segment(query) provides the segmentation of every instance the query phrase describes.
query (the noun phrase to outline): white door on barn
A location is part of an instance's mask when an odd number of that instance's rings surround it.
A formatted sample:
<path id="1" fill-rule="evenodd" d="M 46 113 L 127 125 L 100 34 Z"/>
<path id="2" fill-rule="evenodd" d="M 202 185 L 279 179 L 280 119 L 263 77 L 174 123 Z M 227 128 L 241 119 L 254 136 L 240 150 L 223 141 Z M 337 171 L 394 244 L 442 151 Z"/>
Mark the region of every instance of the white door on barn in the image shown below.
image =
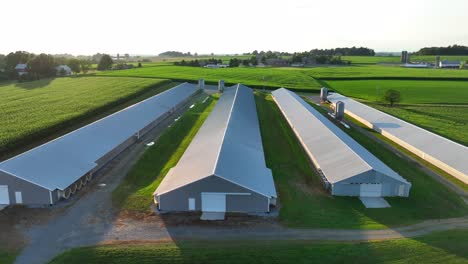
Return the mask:
<path id="1" fill-rule="evenodd" d="M 7 205 L 11 204 L 10 203 L 8 187 L 7 185 L 0 185 L 0 204 Z"/>
<path id="2" fill-rule="evenodd" d="M 360 196 L 363 197 L 381 197 L 382 195 L 382 184 L 360 184 Z"/>
<path id="3" fill-rule="evenodd" d="M 224 193 L 203 193 L 201 194 L 202 200 L 202 211 L 205 212 L 225 212 L 226 210 L 226 194 Z"/>

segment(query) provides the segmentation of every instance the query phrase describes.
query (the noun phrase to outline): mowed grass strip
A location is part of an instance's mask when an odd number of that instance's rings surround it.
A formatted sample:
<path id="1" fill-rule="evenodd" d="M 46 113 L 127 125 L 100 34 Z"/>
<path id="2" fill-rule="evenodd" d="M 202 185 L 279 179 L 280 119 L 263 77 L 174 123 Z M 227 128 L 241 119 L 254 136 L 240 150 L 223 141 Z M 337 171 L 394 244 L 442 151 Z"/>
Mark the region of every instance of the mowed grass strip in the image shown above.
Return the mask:
<path id="1" fill-rule="evenodd" d="M 425 174 L 413 164 L 405 161 L 377 144 L 368 137 L 354 130 L 346 130 L 352 137 L 385 163 L 413 184 L 409 198 L 386 198 L 393 207 L 382 209 L 366 209 L 356 197 L 334 197 L 325 192 L 320 179 L 312 170 L 306 154 L 270 95 L 257 93 L 256 99 L 267 165 L 272 171 L 279 194 L 280 212 L 280 220 L 288 226 L 302 228 L 342 228 L 373 229 L 400 226 L 416 223 L 424 220 L 465 216 L 468 212 L 468 206 L 455 194 Z"/>
<path id="2" fill-rule="evenodd" d="M 307 70 L 292 68 L 237 68 L 222 68 L 214 69 L 199 67 L 175 66 L 161 66 L 157 67 L 146 67 L 128 70 L 100 72 L 96 75 L 105 76 L 123 76 L 136 77 L 161 78 L 179 80 L 197 80 L 202 77 L 208 82 L 217 83 L 220 78 L 231 84 L 241 83 L 245 85 L 259 87 L 282 87 L 295 88 L 305 90 L 317 91 L 320 87 L 319 83 L 309 74 Z"/>
<path id="3" fill-rule="evenodd" d="M 0 153 L 4 154 L 8 151 L 28 144 L 40 138 L 46 137 L 55 132 L 77 123 L 130 100 L 153 88 L 161 86 L 169 81 L 165 80 L 155 79 L 129 78 L 86 77 L 66 77 L 68 78 L 45 79 L 37 81 L 22 83 L 0 83 L 0 118 L 2 122 L 0 128 Z"/>
<path id="4" fill-rule="evenodd" d="M 324 83 L 328 87 L 345 95 L 374 102 L 382 101 L 383 96 L 386 90 L 392 89 L 400 91 L 402 99 L 401 103 L 410 104 L 464 104 L 468 105 L 468 81 L 444 81 L 428 80 L 424 81 L 412 80 L 354 80 L 352 81 L 328 81 Z"/>
<path id="5" fill-rule="evenodd" d="M 468 242 L 468 230 L 452 230 L 432 234 L 412 239 L 404 239 L 374 242 L 320 242 L 295 240 L 287 241 L 184 241 L 153 243 L 131 243 L 116 245 L 106 245 L 78 248 L 67 251 L 51 260 L 50 264 L 113 263 L 139 264 L 152 263 L 272 263 L 408 263 L 468 263 L 468 252 L 465 247 Z"/>
<path id="6" fill-rule="evenodd" d="M 153 147 L 147 149 L 141 158 L 133 167 L 122 183 L 114 190 L 112 195 L 114 204 L 121 209 L 141 212 L 145 212 L 149 210 L 153 199 L 153 193 L 169 170 L 176 165 L 179 160 L 205 120 L 208 116 L 217 101 L 216 95 L 212 97 L 204 103 L 198 102 L 193 108 L 188 110 L 184 115 L 161 135 Z"/>

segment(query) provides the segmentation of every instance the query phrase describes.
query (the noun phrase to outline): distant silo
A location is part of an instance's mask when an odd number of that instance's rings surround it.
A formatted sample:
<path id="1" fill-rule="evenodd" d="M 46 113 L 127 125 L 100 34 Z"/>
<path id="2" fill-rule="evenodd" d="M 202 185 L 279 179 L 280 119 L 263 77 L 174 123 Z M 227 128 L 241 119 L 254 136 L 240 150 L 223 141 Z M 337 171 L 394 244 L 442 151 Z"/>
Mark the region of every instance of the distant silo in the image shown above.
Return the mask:
<path id="1" fill-rule="evenodd" d="M 344 116 L 344 114 L 345 104 L 343 102 L 339 101 L 338 101 L 335 106 L 335 118 L 338 120 L 343 120 Z"/>
<path id="2" fill-rule="evenodd" d="M 203 79 L 199 79 L 198 84 L 199 89 L 204 89 L 205 87 L 205 80 Z"/>
<path id="3" fill-rule="evenodd" d="M 435 61 L 436 59 L 435 63 L 435 67 L 438 68 L 440 67 L 440 63 L 441 59 L 440 56 L 436 56 Z"/>
<path id="4" fill-rule="evenodd" d="M 327 100 L 328 93 L 328 89 L 326 87 L 322 87 L 320 91 L 320 98 L 321 102 L 326 102 Z"/>
<path id="5" fill-rule="evenodd" d="M 218 87 L 218 92 L 222 93 L 224 90 L 224 80 L 219 80 Z"/>
<path id="6" fill-rule="evenodd" d="M 408 63 L 409 61 L 408 52 L 406 51 L 402 51 L 401 56 L 401 63 Z"/>

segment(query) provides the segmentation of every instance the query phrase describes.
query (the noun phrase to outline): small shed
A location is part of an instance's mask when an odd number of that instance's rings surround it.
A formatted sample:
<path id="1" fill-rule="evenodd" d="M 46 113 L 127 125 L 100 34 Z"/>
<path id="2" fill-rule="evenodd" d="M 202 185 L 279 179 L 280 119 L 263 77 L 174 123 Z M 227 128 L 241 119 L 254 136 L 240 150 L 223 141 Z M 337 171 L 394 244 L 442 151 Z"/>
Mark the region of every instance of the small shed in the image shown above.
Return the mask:
<path id="1" fill-rule="evenodd" d="M 72 74 L 72 72 L 71 68 L 67 65 L 59 65 L 55 67 L 57 77 L 58 76 L 68 76 Z"/>

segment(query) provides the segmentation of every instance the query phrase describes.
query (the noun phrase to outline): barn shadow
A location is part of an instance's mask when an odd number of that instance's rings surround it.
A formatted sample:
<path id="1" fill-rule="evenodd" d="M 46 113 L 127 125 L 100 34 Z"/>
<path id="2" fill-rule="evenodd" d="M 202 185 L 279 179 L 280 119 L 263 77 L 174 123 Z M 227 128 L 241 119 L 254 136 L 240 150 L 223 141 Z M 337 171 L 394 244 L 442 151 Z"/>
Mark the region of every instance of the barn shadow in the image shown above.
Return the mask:
<path id="1" fill-rule="evenodd" d="M 38 88 L 42 88 L 47 86 L 56 78 L 43 78 L 45 79 L 41 79 L 33 81 L 17 82 L 14 86 L 18 88 L 29 90 L 37 89 Z"/>

